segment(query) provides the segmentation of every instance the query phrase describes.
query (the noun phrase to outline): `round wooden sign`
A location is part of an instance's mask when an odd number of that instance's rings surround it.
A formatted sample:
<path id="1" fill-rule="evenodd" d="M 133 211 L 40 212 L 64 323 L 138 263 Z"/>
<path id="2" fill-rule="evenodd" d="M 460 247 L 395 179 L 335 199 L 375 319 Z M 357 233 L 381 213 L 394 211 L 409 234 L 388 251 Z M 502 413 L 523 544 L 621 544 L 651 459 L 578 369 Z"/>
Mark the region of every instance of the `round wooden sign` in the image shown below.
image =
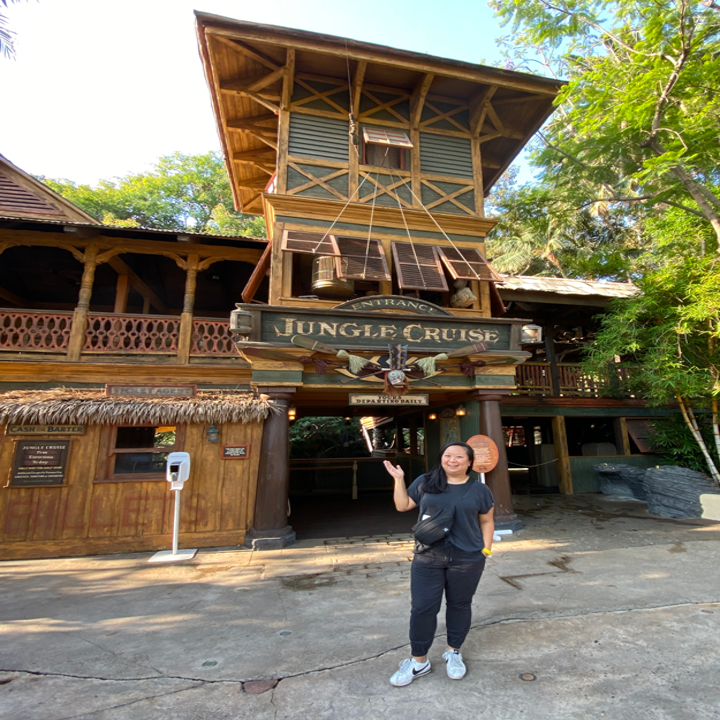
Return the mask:
<path id="1" fill-rule="evenodd" d="M 473 448 L 474 452 L 474 460 L 472 468 L 475 472 L 486 473 L 494 469 L 498 463 L 499 453 L 496 443 L 489 437 L 482 435 L 476 435 L 467 440 L 467 444 Z"/>

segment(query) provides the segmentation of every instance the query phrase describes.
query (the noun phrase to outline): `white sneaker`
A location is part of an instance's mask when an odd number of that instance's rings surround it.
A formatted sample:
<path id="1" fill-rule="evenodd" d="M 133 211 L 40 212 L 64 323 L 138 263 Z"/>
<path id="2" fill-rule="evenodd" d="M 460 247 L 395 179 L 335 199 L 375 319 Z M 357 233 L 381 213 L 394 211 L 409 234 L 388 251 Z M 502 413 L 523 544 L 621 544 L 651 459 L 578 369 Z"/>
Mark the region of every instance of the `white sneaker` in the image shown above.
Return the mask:
<path id="1" fill-rule="evenodd" d="M 412 658 L 408 658 L 399 663 L 399 670 L 394 673 L 390 679 L 390 683 L 394 686 L 400 687 L 408 685 L 416 678 L 431 672 L 431 665 L 429 659 L 424 663 L 419 663 Z"/>
<path id="2" fill-rule="evenodd" d="M 461 653 L 457 650 L 447 650 L 442 656 L 446 663 L 447 674 L 450 679 L 459 680 L 465 676 L 467 669 L 463 661 Z"/>

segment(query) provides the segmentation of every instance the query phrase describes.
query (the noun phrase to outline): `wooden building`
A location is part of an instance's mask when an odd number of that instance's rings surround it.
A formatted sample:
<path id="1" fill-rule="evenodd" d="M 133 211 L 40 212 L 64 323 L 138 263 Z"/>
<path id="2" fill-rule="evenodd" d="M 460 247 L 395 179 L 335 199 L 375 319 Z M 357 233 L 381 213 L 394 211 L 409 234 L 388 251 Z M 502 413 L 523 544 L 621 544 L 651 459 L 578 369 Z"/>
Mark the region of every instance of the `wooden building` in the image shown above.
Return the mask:
<path id="1" fill-rule="evenodd" d="M 309 469 L 288 459 L 289 416 L 362 416 L 366 427 L 390 423 L 398 429 L 392 455 L 414 476 L 425 470 L 445 441 L 486 434 L 500 447 L 500 462 L 486 478 L 495 496 L 498 525 L 517 529 L 521 524 L 513 512 L 509 466 L 531 465 L 552 448 L 556 477 L 531 475 L 531 485 L 577 492 L 564 419 L 576 415 L 612 417 L 620 451 L 632 451 L 624 418 L 641 418 L 646 411 L 638 399 L 602 400 L 597 384 L 557 361 L 566 335 L 588 326 L 609 295 L 599 287 L 574 294 L 527 279 L 501 279 L 485 261 L 484 236 L 496 223 L 484 215 L 484 197 L 548 115 L 561 82 L 318 34 L 197 14 L 198 40 L 238 210 L 265 215 L 269 238 L 225 237 L 102 226 L 0 157 L 0 421 L 4 427 L 0 449 L 0 558 L 163 549 L 169 542 L 168 496 L 161 463 L 168 449 L 191 451 L 194 466 L 184 501 L 181 543 L 196 546 L 243 543 L 258 549 L 280 547 L 296 539 L 287 515 L 290 486 Z M 353 467 L 348 493 L 387 483 L 377 457 Z M 40 465 L 47 451 L 59 469 L 43 487 Z M 527 454 L 521 458 L 509 435 L 519 437 L 523 429 Z M 532 342 L 532 324 L 543 327 L 548 343 Z"/>

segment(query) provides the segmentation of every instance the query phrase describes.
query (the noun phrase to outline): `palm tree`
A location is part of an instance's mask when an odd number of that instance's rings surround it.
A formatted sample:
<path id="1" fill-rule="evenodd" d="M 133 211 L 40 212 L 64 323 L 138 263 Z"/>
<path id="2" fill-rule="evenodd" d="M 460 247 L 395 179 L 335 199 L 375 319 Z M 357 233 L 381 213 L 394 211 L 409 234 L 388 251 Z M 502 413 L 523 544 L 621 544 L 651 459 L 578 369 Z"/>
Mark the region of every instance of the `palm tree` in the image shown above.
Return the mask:
<path id="1" fill-rule="evenodd" d="M 7 8 L 9 4 L 18 2 L 21 0 L 0 0 L 0 55 L 10 59 L 15 59 L 15 54 L 14 39 L 15 33 L 9 29 L 9 24 L 3 8 Z"/>

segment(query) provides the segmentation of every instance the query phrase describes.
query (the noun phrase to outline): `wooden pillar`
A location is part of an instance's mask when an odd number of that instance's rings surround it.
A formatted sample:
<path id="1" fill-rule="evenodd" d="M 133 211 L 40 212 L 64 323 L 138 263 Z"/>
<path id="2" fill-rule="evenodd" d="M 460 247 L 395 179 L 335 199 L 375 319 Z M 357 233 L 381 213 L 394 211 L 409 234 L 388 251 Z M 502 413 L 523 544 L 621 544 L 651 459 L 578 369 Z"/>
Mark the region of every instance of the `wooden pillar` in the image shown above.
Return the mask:
<path id="1" fill-rule="evenodd" d="M 84 266 L 77 306 L 74 311 L 66 358 L 69 361 L 79 361 L 84 343 L 87 324 L 87 317 L 91 298 L 95 272 L 98 258 L 98 246 L 90 244 L 86 249 L 83 259 Z"/>
<path id="2" fill-rule="evenodd" d="M 522 524 L 513 511 L 511 491 L 505 442 L 502 430 L 502 421 L 500 409 L 500 403 L 502 396 L 498 394 L 485 394 L 479 391 L 471 395 L 479 404 L 479 430 L 481 434 L 491 438 L 498 447 L 499 456 L 498 462 L 494 470 L 486 474 L 486 482 L 493 494 L 495 505 L 495 520 L 497 529 L 511 529 L 515 531 L 522 528 Z"/>
<path id="3" fill-rule="evenodd" d="M 199 260 L 199 256 L 195 254 L 190 254 L 185 264 L 186 274 L 186 280 L 178 343 L 178 348 L 177 359 L 179 364 L 189 364 L 189 359 L 192 340 L 192 331 L 194 304 Z"/>
<path id="4" fill-rule="evenodd" d="M 117 278 L 114 308 L 113 313 L 123 313 L 127 312 L 127 304 L 129 292 L 129 275 L 126 273 L 120 273 Z"/>
<path id="5" fill-rule="evenodd" d="M 615 444 L 618 454 L 623 456 L 627 456 L 631 455 L 631 450 L 627 426 L 627 420 L 625 417 L 615 418 L 614 425 Z"/>
<path id="6" fill-rule="evenodd" d="M 559 492 L 562 494 L 573 494 L 573 487 L 571 470 L 570 465 L 565 420 L 565 416 L 554 416 L 552 419 L 552 426 L 557 470 L 559 481 Z"/>
<path id="7" fill-rule="evenodd" d="M 545 325 L 543 329 L 546 355 L 546 359 L 549 364 L 550 377 L 551 381 L 552 396 L 556 397 L 560 397 L 560 383 L 559 370 L 556 357 L 554 345 L 554 325 Z"/>
<path id="8" fill-rule="evenodd" d="M 280 412 L 271 412 L 265 420 L 260 455 L 254 518 L 252 526 L 248 531 L 245 545 L 255 550 L 279 549 L 295 543 L 295 534 L 288 522 L 289 468 L 289 422 L 287 413 L 288 405 L 295 392 L 295 387 L 259 387 L 258 391 L 269 396 L 278 408 Z"/>

